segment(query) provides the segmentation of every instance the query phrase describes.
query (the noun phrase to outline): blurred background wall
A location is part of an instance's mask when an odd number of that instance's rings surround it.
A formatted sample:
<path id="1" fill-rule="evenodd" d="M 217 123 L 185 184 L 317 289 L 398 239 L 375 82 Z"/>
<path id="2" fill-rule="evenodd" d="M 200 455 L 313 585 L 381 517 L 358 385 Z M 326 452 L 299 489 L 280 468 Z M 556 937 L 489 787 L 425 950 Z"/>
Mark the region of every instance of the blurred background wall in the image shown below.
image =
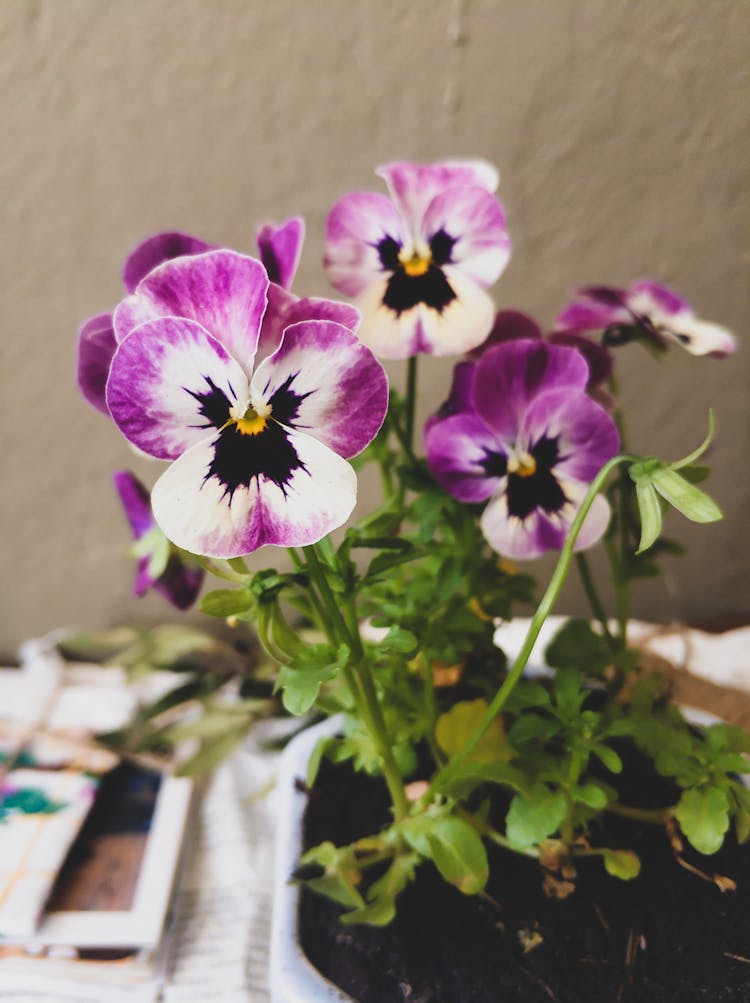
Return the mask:
<path id="1" fill-rule="evenodd" d="M 0 281 L 2 413 L 0 652 L 10 653 L 19 640 L 60 625 L 98 626 L 171 617 L 159 599 L 131 600 L 130 539 L 109 479 L 113 470 L 130 465 L 151 483 L 162 466 L 135 460 L 114 427 L 79 400 L 74 383 L 74 339 L 79 320 L 118 301 L 121 258 L 145 234 L 174 227 L 251 252 L 257 223 L 303 214 L 309 230 L 296 291 L 327 295 L 320 263 L 324 220 L 332 201 L 347 190 L 379 187 L 372 166 L 389 159 L 479 155 L 497 163 L 514 245 L 512 263 L 493 291 L 498 306 L 524 308 L 548 324 L 576 284 L 654 276 L 688 294 L 701 314 L 735 330 L 741 349 L 731 361 L 699 360 L 674 350 L 660 366 L 635 347 L 620 358 L 633 449 L 677 458 L 703 439 L 708 405 L 717 406 L 719 429 L 711 488 L 726 512 L 726 522 L 697 530 L 672 514 L 667 529 L 691 545 L 689 557 L 671 560 L 666 583 L 644 589 L 635 611 L 651 619 L 696 618 L 750 610 L 750 477 L 748 298 L 749 4 L 741 0 L 175 0 L 4 0 L 0 5 L 0 87 L 2 114 Z M 423 418 L 445 397 L 452 361 L 423 360 L 421 414 Z M 567 609 L 584 608 L 574 587 L 564 600 Z M 361 505 L 373 505 L 376 487 L 364 484 Z M 269 552 L 258 555 L 262 566 L 276 560 Z"/>

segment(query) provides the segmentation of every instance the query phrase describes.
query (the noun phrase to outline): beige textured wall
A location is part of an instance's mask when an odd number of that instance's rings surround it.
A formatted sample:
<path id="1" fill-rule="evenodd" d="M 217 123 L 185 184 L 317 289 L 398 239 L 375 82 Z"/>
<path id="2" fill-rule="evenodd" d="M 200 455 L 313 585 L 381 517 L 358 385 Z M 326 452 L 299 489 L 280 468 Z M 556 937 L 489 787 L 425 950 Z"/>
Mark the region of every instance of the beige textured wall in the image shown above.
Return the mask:
<path id="1" fill-rule="evenodd" d="M 673 353 L 661 368 L 633 349 L 624 364 L 633 448 L 679 456 L 703 436 L 708 404 L 717 405 L 720 425 L 713 487 L 728 516 L 723 524 L 694 532 L 673 517 L 672 528 L 694 544 L 690 558 L 672 564 L 667 589 L 648 589 L 638 609 L 655 618 L 750 610 L 748 579 L 748 318 L 748 3 L 743 0 L 408 0 L 3 0 L 0 4 L 0 88 L 2 112 L 0 287 L 2 326 L 2 582 L 0 598 L 0 652 L 24 637 L 68 622 L 92 626 L 168 615 L 155 598 L 138 604 L 129 598 L 132 567 L 125 554 L 128 538 L 109 480 L 111 470 L 133 463 L 115 429 L 78 400 L 73 381 L 73 337 L 79 319 L 116 302 L 121 257 L 143 234 L 175 226 L 249 251 L 257 222 L 302 212 L 309 228 L 298 290 L 326 294 L 319 263 L 325 214 L 333 200 L 348 189 L 373 187 L 372 165 L 394 157 L 484 156 L 499 164 L 515 247 L 511 265 L 494 290 L 498 305 L 528 308 L 548 323 L 576 283 L 657 276 L 689 294 L 703 315 L 732 327 L 746 343 L 733 361 L 724 364 Z M 423 415 L 443 397 L 451 363 L 426 361 Z M 137 468 L 149 477 L 157 470 L 142 462 Z"/>

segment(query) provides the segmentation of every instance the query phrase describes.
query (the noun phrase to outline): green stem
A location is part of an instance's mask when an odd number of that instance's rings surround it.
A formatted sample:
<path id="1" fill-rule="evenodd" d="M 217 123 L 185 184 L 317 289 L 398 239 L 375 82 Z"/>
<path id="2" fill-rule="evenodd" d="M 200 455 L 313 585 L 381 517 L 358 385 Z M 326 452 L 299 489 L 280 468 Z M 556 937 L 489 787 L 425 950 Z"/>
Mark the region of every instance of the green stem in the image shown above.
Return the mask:
<path id="1" fill-rule="evenodd" d="M 535 847 L 520 848 L 512 844 L 507 837 L 500 833 L 484 820 L 468 811 L 459 808 L 458 814 L 482 835 L 492 842 L 506 850 L 533 858 L 538 859 L 539 855 L 539 850 Z"/>
<path id="2" fill-rule="evenodd" d="M 434 671 L 432 661 L 422 655 L 422 662 L 424 670 L 424 699 L 426 726 L 426 738 L 428 746 L 437 766 L 444 764 L 445 758 L 436 741 L 435 732 L 437 717 L 437 709 L 434 679 Z"/>
<path id="3" fill-rule="evenodd" d="M 473 751 L 504 706 L 522 675 L 543 625 L 558 599 L 572 562 L 574 546 L 585 519 L 596 497 L 612 471 L 618 466 L 626 462 L 633 462 L 636 458 L 628 454 L 620 454 L 604 465 L 590 485 L 587 493 L 573 521 L 563 546 L 553 575 L 532 619 L 522 646 L 502 685 L 489 705 L 482 719 L 464 746 L 437 776 L 435 780 L 442 780 Z"/>
<path id="4" fill-rule="evenodd" d="M 575 555 L 580 578 L 583 588 L 595 617 L 602 628 L 604 638 L 612 651 L 616 652 L 619 648 L 618 642 L 613 636 L 609 628 L 606 612 L 597 592 L 586 556 L 581 551 Z"/>
<path id="5" fill-rule="evenodd" d="M 406 402 L 405 421 L 405 438 L 409 453 L 413 453 L 413 442 L 417 379 L 417 355 L 409 357 L 407 368 Z"/>
<path id="6" fill-rule="evenodd" d="M 674 814 L 674 808 L 659 809 L 649 809 L 633 807 L 615 802 L 611 802 L 606 806 L 606 811 L 627 818 L 659 825 L 664 825 L 667 820 Z"/>
<path id="7" fill-rule="evenodd" d="M 573 841 L 574 836 L 573 817 L 574 808 L 573 791 L 577 784 L 581 773 L 582 759 L 581 750 L 574 748 L 571 753 L 567 777 L 565 783 L 565 789 L 567 800 L 566 816 L 560 830 L 563 841 L 569 846 Z"/>
<path id="8" fill-rule="evenodd" d="M 409 807 L 401 776 L 394 758 L 372 674 L 364 658 L 364 650 L 358 630 L 352 631 L 341 612 L 326 577 L 324 568 L 317 551 L 317 543 L 303 548 L 308 561 L 310 576 L 317 589 L 335 634 L 340 641 L 348 645 L 352 654 L 353 664 L 346 663 L 342 670 L 346 682 L 355 701 L 359 706 L 360 714 L 380 756 L 385 780 L 389 790 L 396 820 L 400 820 L 407 815 Z"/>
<path id="9" fill-rule="evenodd" d="M 208 572 L 216 577 L 234 584 L 241 584 L 246 585 L 252 576 L 248 573 L 240 573 L 228 567 L 224 569 L 214 561 L 208 558 L 198 555 L 192 555 L 198 564 Z"/>

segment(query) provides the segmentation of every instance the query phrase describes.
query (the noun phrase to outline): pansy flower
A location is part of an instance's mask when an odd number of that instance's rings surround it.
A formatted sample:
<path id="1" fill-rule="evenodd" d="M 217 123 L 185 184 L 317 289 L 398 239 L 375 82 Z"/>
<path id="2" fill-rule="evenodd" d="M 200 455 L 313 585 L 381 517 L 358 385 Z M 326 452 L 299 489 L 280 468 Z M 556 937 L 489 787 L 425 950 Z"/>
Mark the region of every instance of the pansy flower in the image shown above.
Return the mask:
<path id="1" fill-rule="evenodd" d="M 574 299 L 555 320 L 554 330 L 561 333 L 578 334 L 588 331 L 605 331 L 609 328 L 623 328 L 632 332 L 632 336 L 646 337 L 657 347 L 664 348 L 671 343 L 678 344 L 692 355 L 708 355 L 722 357 L 732 353 L 736 346 L 734 336 L 724 327 L 698 318 L 687 301 L 669 287 L 647 280 L 639 280 L 625 289 L 611 286 L 591 286 L 578 289 L 574 294 Z M 607 339 L 612 345 L 622 340 L 622 333 L 612 331 Z"/>
<path id="2" fill-rule="evenodd" d="M 296 274 L 304 238 L 304 221 L 296 216 L 277 226 L 266 224 L 259 228 L 256 239 L 259 255 L 271 282 L 268 294 L 268 306 L 264 314 L 257 356 L 258 360 L 273 352 L 279 345 L 283 328 L 301 320 L 318 319 L 333 320 L 354 331 L 359 321 L 359 314 L 351 305 L 325 299 L 311 298 L 300 299 L 288 291 Z M 107 377 L 117 343 L 111 313 L 102 313 L 85 321 L 79 330 L 78 345 L 78 383 L 82 394 L 89 403 L 104 414 L 108 414 L 105 395 Z M 179 257 L 201 254 L 218 247 L 199 238 L 180 232 L 163 232 L 148 238 L 139 244 L 126 259 L 121 273 L 126 293 L 133 293 L 142 279 L 162 263 Z"/>
<path id="3" fill-rule="evenodd" d="M 425 437 L 427 460 L 435 479 L 456 498 L 469 503 L 488 502 L 480 521 L 484 534 L 493 549 L 512 559 L 532 559 L 551 549 L 559 549 L 591 481 L 603 464 L 617 452 L 620 439 L 611 416 L 584 392 L 589 376 L 587 362 L 576 349 L 523 338 L 488 347 L 471 371 L 463 371 L 457 389 L 463 409 L 428 426 Z M 599 495 L 593 503 L 576 543 L 577 550 L 589 547 L 601 537 L 609 520 L 608 502 Z"/>
<path id="4" fill-rule="evenodd" d="M 331 320 L 300 321 L 285 328 L 275 352 L 254 366 L 270 281 L 260 261 L 225 249 L 168 261 L 151 271 L 114 311 L 114 330 L 118 343 L 107 381 L 107 407 L 117 425 L 130 442 L 151 456 L 174 461 L 153 488 L 151 500 L 155 519 L 168 538 L 179 547 L 192 553 L 228 558 L 248 553 L 265 544 L 296 546 L 314 542 L 345 521 L 356 502 L 356 477 L 347 459 L 361 451 L 377 433 L 387 409 L 387 381 L 382 367 L 349 329 Z"/>
<path id="5" fill-rule="evenodd" d="M 201 588 L 205 573 L 199 565 L 191 561 L 169 542 L 156 524 L 152 513 L 149 493 L 145 486 L 129 471 L 119 471 L 112 477 L 136 542 L 133 551 L 138 561 L 136 576 L 133 588 L 134 596 L 141 597 L 152 587 L 177 608 L 183 610 L 188 609 L 195 601 Z"/>
<path id="6" fill-rule="evenodd" d="M 485 289 L 498 278 L 510 257 L 510 243 L 502 207 L 494 193 L 499 179 L 495 169 L 483 161 L 447 161 L 424 166 L 405 162 L 389 163 L 375 172 L 385 181 L 391 196 L 365 192 L 349 193 L 334 205 L 327 219 L 325 264 L 331 285 L 354 300 L 363 315 L 359 337 L 381 357 L 399 359 L 421 353 L 439 355 L 462 354 L 482 342 L 493 325 L 494 307 Z"/>

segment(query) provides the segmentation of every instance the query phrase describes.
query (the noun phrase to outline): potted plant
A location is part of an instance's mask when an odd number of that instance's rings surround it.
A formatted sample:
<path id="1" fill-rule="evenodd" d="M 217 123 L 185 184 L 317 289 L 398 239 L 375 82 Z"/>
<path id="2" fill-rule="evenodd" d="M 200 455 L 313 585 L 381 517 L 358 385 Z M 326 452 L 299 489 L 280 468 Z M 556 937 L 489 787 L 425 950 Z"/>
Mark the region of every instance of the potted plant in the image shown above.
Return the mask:
<path id="1" fill-rule="evenodd" d="M 580 288 L 547 335 L 524 313 L 495 310 L 486 291 L 509 260 L 510 244 L 493 168 L 482 161 L 449 161 L 427 166 L 398 162 L 379 169 L 390 194 L 347 194 L 329 212 L 325 267 L 333 286 L 357 304 L 297 297 L 289 290 L 302 246 L 302 221 L 260 228 L 257 259 L 177 233 L 158 235 L 136 249 L 123 270 L 126 294 L 114 311 L 84 324 L 78 344 L 81 390 L 138 449 L 171 463 L 149 493 L 138 489 L 138 519 L 127 499 L 140 565 L 139 589 L 154 583 L 185 604 L 194 599 L 202 572 L 218 576 L 224 586 L 203 596 L 202 609 L 211 616 L 250 622 L 278 668 L 276 687 L 289 714 L 330 717 L 321 736 L 303 735 L 310 808 L 295 880 L 304 887 L 302 935 L 353 999 L 621 999 L 632 989 L 639 999 L 688 999 L 635 961 L 649 952 L 645 929 L 632 925 L 617 963 L 607 953 L 620 935 L 620 889 L 691 879 L 687 894 L 730 903 L 735 880 L 708 859 L 750 835 L 750 796 L 741 781 L 750 738 L 722 722 L 696 729 L 673 705 L 659 675 L 646 672 L 628 642 L 629 586 L 677 546 L 662 536 L 663 513 L 672 507 L 696 523 L 720 519 L 720 509 L 697 483 L 708 473 L 699 462 L 714 435 L 672 463 L 628 451 L 617 396 L 615 353 L 631 343 L 659 357 L 676 345 L 696 355 L 729 355 L 735 342 L 724 328 L 699 320 L 681 296 L 654 282 Z M 565 956 L 564 934 L 588 929 L 579 912 L 600 879 L 599 944 L 586 947 L 594 979 L 550 983 L 535 965 L 553 941 Z M 568 621 L 546 652 L 553 676 L 529 676 L 529 654 L 574 564 L 591 605 L 592 621 Z M 414 430 L 418 355 L 459 355 L 447 401 L 425 426 L 423 455 Z M 560 554 L 519 650 L 509 657 L 495 644 L 495 624 L 534 606 L 535 582 L 517 566 L 550 550 Z M 379 468 L 383 502 L 333 538 L 355 508 L 357 472 L 367 462 Z M 610 617 L 584 553 L 601 541 L 610 563 L 615 609 Z M 269 544 L 287 548 L 291 566 L 250 570 L 245 556 Z M 472 979 L 436 963 L 454 955 L 462 934 L 470 936 Z M 405 393 L 392 388 L 377 357 L 408 360 Z M 746 957 L 730 944 L 725 953 L 735 959 L 729 985 L 747 977 Z M 314 990 L 277 984 L 277 998 L 315 1000 Z M 533 910 L 520 918 L 507 900 L 514 887 Z M 392 956 L 400 944 L 415 964 L 415 974 Z M 326 918 L 334 928 L 325 946 L 317 942 Z M 342 998 L 319 980 L 320 998 Z"/>

